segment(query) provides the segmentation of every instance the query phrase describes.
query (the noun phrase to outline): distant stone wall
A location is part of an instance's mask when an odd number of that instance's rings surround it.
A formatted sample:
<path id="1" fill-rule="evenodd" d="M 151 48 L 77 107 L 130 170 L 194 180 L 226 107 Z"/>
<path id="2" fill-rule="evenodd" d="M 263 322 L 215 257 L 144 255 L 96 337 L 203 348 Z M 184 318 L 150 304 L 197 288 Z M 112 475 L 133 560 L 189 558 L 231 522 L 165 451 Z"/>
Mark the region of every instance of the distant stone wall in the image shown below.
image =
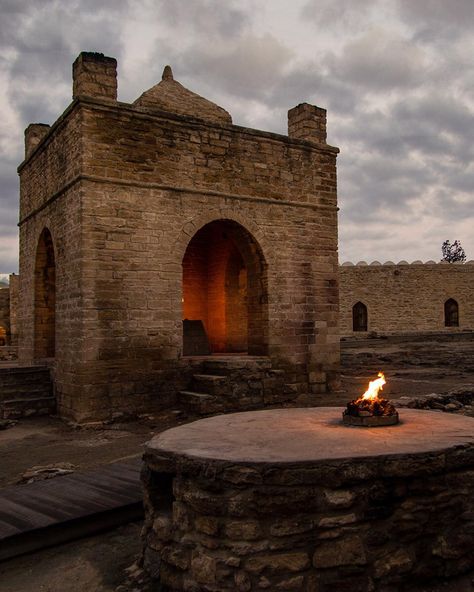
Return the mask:
<path id="1" fill-rule="evenodd" d="M 343 264 L 339 267 L 340 287 L 340 328 L 342 336 L 357 335 L 364 335 L 364 331 L 353 331 L 353 307 L 359 301 L 367 307 L 367 333 L 374 332 L 385 334 L 394 333 L 426 332 L 474 330 L 474 261 L 470 261 L 465 264 L 454 264 L 416 261 L 410 264 L 402 260 L 397 264 L 390 262 L 383 263 L 374 262 L 369 265 L 364 262 Z M 445 302 L 450 299 L 455 300 L 458 306 L 459 326 L 445 326 Z"/>

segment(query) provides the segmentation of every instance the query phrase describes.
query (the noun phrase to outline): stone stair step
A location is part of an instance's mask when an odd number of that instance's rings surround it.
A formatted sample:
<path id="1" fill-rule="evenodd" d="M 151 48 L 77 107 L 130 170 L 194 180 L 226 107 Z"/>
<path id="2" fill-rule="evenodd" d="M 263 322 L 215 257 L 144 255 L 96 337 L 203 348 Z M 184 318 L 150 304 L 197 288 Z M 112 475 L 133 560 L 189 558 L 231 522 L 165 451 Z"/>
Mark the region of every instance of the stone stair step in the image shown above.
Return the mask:
<path id="1" fill-rule="evenodd" d="M 222 406 L 215 397 L 209 394 L 199 393 L 192 391 L 180 391 L 179 393 L 178 400 L 181 407 L 191 413 L 202 415 L 210 413 L 214 413 L 221 410 Z"/>
<path id="2" fill-rule="evenodd" d="M 5 400 L 0 404 L 0 417 L 3 419 L 9 419 L 23 417 L 27 417 L 35 415 L 47 415 L 56 411 L 56 399 L 53 397 L 37 397 L 35 398 L 20 398 Z"/>
<path id="3" fill-rule="evenodd" d="M 192 380 L 192 388 L 199 392 L 217 396 L 225 395 L 227 384 L 227 377 L 222 375 L 200 374 L 194 374 Z"/>

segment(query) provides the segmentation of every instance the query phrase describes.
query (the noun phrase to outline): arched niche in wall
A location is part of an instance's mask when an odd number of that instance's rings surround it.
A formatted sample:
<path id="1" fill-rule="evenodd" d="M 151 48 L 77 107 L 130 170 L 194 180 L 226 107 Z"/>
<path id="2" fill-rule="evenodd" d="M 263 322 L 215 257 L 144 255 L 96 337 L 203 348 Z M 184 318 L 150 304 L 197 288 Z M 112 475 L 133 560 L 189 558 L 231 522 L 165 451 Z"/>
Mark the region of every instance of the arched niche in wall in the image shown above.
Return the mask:
<path id="1" fill-rule="evenodd" d="M 364 332 L 368 330 L 368 313 L 366 305 L 359 301 L 354 305 L 352 309 L 353 331 Z"/>
<path id="2" fill-rule="evenodd" d="M 44 228 L 39 239 L 36 253 L 34 283 L 34 350 L 35 358 L 50 358 L 55 356 L 56 294 L 56 273 L 55 254 L 52 237 L 49 229 Z"/>
<path id="3" fill-rule="evenodd" d="M 0 327 L 0 346 L 4 346 L 7 345 L 7 332 L 5 328 L 1 324 Z"/>
<path id="4" fill-rule="evenodd" d="M 183 297 L 183 355 L 196 355 L 210 353 L 247 353 L 253 355 L 267 355 L 268 307 L 266 263 L 261 249 L 254 237 L 241 225 L 232 220 L 223 219 L 210 222 L 197 231 L 188 244 L 182 263 L 183 275 L 182 293 Z M 205 332 L 206 340 L 199 333 L 199 322 Z"/>
<path id="5" fill-rule="evenodd" d="M 450 298 L 444 302 L 444 321 L 446 327 L 459 327 L 459 307 L 457 301 L 451 298 Z"/>

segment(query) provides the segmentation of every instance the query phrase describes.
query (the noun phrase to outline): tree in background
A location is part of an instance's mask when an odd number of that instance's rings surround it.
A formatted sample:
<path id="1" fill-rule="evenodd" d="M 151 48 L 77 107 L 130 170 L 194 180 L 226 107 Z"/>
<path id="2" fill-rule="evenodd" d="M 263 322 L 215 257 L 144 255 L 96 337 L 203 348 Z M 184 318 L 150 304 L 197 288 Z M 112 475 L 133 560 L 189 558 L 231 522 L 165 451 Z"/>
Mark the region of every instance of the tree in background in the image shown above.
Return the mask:
<path id="1" fill-rule="evenodd" d="M 442 260 L 451 263 L 456 262 L 460 262 L 464 263 L 466 260 L 466 255 L 464 250 L 461 245 L 460 241 L 456 240 L 451 245 L 449 240 L 445 240 L 442 245 Z"/>

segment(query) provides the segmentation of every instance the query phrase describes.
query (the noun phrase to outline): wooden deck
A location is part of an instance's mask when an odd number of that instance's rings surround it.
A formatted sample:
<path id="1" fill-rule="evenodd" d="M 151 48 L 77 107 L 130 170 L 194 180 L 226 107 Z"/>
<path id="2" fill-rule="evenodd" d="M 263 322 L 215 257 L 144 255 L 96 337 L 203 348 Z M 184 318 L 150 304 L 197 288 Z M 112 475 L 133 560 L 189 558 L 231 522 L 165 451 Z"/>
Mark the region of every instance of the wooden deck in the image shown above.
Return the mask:
<path id="1" fill-rule="evenodd" d="M 141 458 L 137 457 L 126 461 L 112 463 L 93 470 L 76 473 L 30 484 L 10 487 L 0 490 L 0 561 L 24 553 L 84 536 L 140 518 L 143 514 L 142 493 L 140 478 Z"/>

